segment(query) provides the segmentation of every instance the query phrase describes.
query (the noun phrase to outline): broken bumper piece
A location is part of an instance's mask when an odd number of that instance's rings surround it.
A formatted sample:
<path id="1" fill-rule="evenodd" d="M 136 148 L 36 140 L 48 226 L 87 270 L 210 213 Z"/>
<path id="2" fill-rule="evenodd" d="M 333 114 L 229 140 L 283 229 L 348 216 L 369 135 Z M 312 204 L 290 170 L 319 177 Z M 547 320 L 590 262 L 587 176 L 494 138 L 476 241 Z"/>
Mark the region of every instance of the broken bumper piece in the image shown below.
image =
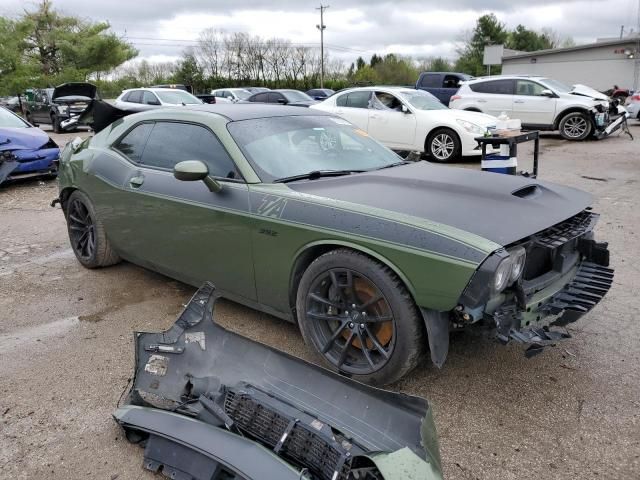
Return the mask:
<path id="1" fill-rule="evenodd" d="M 590 262 L 584 262 L 578 267 L 574 279 L 563 288 L 547 300 L 534 314 L 538 313 L 555 318 L 548 326 L 520 328 L 523 323 L 523 313 L 514 305 L 504 306 L 494 314 L 497 330 L 497 338 L 500 342 L 505 344 L 512 340 L 526 345 L 525 354 L 529 357 L 541 352 L 545 346 L 554 344 L 558 341 L 572 336 L 563 329 L 558 329 L 576 321 L 598 304 L 613 285 L 614 270 L 610 268 Z M 608 252 L 605 248 L 606 254 L 606 264 L 608 264 Z"/>
<path id="2" fill-rule="evenodd" d="M 178 479 L 294 479 L 327 480 L 442 479 L 437 440 L 431 410 L 426 400 L 369 387 L 228 331 L 213 322 L 213 308 L 216 296 L 214 287 L 207 283 L 194 296 L 171 329 L 162 333 L 136 333 L 136 376 L 126 404 L 113 414 L 132 440 L 145 440 L 145 468 Z"/>

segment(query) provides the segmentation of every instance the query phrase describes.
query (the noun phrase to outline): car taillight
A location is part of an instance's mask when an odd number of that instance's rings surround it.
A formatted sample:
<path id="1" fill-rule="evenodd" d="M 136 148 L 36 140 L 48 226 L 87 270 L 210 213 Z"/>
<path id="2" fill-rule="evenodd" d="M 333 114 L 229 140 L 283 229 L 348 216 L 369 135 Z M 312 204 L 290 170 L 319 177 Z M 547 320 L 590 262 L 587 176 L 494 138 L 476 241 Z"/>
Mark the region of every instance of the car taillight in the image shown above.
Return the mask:
<path id="1" fill-rule="evenodd" d="M 459 95 L 454 95 L 450 98 L 450 102 L 453 101 L 463 98 Z"/>
<path id="2" fill-rule="evenodd" d="M 632 101 L 640 101 L 640 93 L 636 94 L 634 94 L 631 98 Z"/>

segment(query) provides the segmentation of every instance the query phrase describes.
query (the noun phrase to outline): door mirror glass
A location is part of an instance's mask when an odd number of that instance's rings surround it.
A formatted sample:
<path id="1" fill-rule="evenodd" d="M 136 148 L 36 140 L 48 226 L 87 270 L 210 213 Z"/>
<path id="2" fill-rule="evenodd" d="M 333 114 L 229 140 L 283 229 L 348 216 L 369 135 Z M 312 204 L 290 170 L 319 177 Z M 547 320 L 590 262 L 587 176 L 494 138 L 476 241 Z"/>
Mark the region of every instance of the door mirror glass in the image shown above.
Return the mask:
<path id="1" fill-rule="evenodd" d="M 207 165 L 203 162 L 198 160 L 190 160 L 177 163 L 174 167 L 173 172 L 175 178 L 182 181 L 196 181 L 203 180 L 207 177 L 209 173 Z"/>
<path id="2" fill-rule="evenodd" d="M 551 97 L 555 97 L 555 94 L 549 89 L 543 89 L 540 94 L 542 95 L 540 96 Z"/>
<path id="3" fill-rule="evenodd" d="M 410 114 L 412 113 L 410 109 L 404 104 L 402 104 L 401 108 L 402 112 L 406 114 Z"/>

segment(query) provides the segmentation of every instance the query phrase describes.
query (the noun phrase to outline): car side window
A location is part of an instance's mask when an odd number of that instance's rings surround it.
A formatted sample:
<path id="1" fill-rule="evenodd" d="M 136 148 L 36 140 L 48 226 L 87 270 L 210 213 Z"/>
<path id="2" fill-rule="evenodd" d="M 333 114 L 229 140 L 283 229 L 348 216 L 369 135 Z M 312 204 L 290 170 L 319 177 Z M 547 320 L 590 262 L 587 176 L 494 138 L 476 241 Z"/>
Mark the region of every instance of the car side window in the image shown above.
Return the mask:
<path id="1" fill-rule="evenodd" d="M 268 93 L 268 98 L 267 102 L 270 103 L 278 103 L 285 100 L 284 96 L 280 93 L 274 92 L 270 93 Z"/>
<path id="2" fill-rule="evenodd" d="M 221 91 L 216 91 L 215 93 L 214 91 L 214 96 L 220 98 L 224 97 L 223 92 Z"/>
<path id="3" fill-rule="evenodd" d="M 502 80 L 495 80 L 480 82 L 469 85 L 472 91 L 479 93 L 509 95 L 513 95 L 514 91 L 514 81 L 509 79 L 504 79 Z"/>
<path id="4" fill-rule="evenodd" d="M 426 74 L 422 76 L 420 84 L 421 87 L 434 88 L 442 88 L 442 79 L 441 75 L 437 74 Z"/>
<path id="5" fill-rule="evenodd" d="M 143 123 L 136 126 L 117 142 L 112 146 L 117 150 L 126 156 L 131 160 L 137 163 L 141 161 L 143 151 L 144 151 L 147 140 L 153 127 L 153 123 Z"/>
<path id="6" fill-rule="evenodd" d="M 443 88 L 459 88 L 461 79 L 455 75 L 445 75 L 444 77 L 443 84 Z"/>
<path id="7" fill-rule="evenodd" d="M 393 95 L 389 93 L 376 91 L 374 94 L 370 103 L 371 108 L 376 110 L 395 111 L 402 111 L 402 102 L 398 98 Z"/>
<path id="8" fill-rule="evenodd" d="M 210 176 L 233 179 L 240 178 L 234 163 L 222 144 L 212 132 L 203 126 L 192 124 L 172 122 L 156 122 L 150 134 L 142 155 L 141 165 L 172 170 L 176 163 L 188 160 L 199 160 L 208 165 Z"/>
<path id="9" fill-rule="evenodd" d="M 347 93 L 342 95 L 336 99 L 336 105 L 338 106 L 354 108 L 362 108 L 367 109 L 369 106 L 369 100 L 371 95 L 371 91 L 358 91 Z"/>
<path id="10" fill-rule="evenodd" d="M 141 90 L 131 91 L 130 93 L 127 101 L 129 102 L 136 103 L 142 103 L 142 94 L 143 92 Z"/>
<path id="11" fill-rule="evenodd" d="M 149 91 L 144 91 L 143 94 L 143 103 L 149 105 L 158 105 L 161 103 L 158 99 L 155 94 Z"/>
<path id="12" fill-rule="evenodd" d="M 261 93 L 254 95 L 250 100 L 253 102 L 267 102 L 267 93 Z"/>
<path id="13" fill-rule="evenodd" d="M 121 101 L 127 102 L 128 100 L 129 102 L 129 97 L 131 96 L 131 92 L 127 92 L 121 99 Z"/>
<path id="14" fill-rule="evenodd" d="M 542 96 L 542 91 L 546 89 L 539 83 L 527 80 L 516 80 L 516 95 L 535 96 Z"/>

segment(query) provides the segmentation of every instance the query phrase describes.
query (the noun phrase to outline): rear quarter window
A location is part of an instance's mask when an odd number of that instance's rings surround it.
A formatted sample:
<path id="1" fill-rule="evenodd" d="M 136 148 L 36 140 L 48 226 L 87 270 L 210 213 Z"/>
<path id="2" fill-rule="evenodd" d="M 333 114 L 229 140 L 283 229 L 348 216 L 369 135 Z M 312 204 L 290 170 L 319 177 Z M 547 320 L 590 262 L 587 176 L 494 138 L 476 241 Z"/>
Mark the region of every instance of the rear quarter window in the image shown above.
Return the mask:
<path id="1" fill-rule="evenodd" d="M 514 91 L 514 80 L 505 79 L 503 80 L 494 80 L 475 83 L 469 85 L 469 88 L 473 91 L 479 93 L 492 94 L 513 95 Z"/>
<path id="2" fill-rule="evenodd" d="M 442 88 L 442 75 L 438 74 L 422 74 L 419 86 L 429 88 Z"/>

